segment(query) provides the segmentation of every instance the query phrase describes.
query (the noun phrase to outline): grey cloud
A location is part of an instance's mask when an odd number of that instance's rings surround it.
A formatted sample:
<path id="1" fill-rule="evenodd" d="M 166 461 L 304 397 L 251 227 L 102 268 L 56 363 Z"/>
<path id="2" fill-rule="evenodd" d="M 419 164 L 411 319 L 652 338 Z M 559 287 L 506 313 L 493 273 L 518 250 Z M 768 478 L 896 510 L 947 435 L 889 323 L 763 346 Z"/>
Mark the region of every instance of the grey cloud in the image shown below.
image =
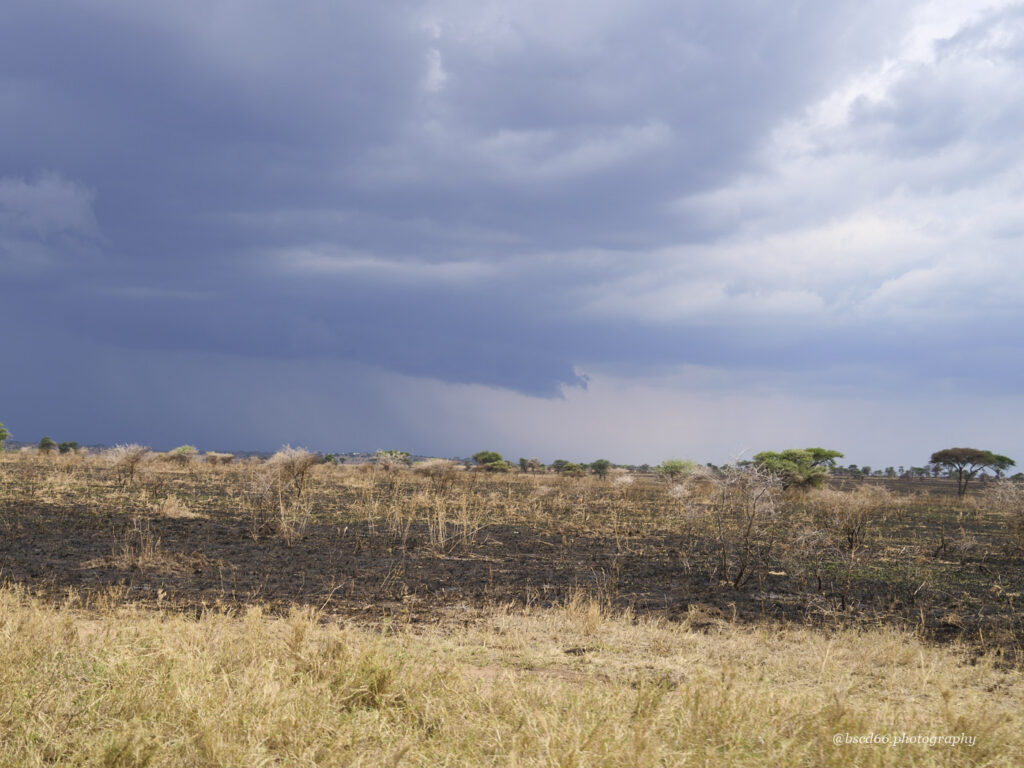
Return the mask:
<path id="1" fill-rule="evenodd" d="M 387 372 L 554 397 L 584 383 L 580 371 L 612 370 L 641 378 L 684 363 L 768 372 L 810 390 L 841 390 L 849 382 L 836 371 L 889 369 L 908 388 L 940 378 L 964 377 L 1002 391 L 1017 374 L 999 353 L 1018 346 L 1003 327 L 980 341 L 976 316 L 960 326 L 925 316 L 912 324 L 897 312 L 857 313 L 850 308 L 900 275 L 884 270 L 846 271 L 816 283 L 765 250 L 765 237 L 788 228 L 820 229 L 821 260 L 856 263 L 860 252 L 832 248 L 828 224 L 906 190 L 893 215 L 910 221 L 931 203 L 917 197 L 987 185 L 1016 154 L 1017 99 L 999 95 L 1000 79 L 974 84 L 969 71 L 975 61 L 997 61 L 997 76 L 1016 75 L 1016 45 L 992 43 L 1016 16 L 992 16 L 940 44 L 935 64 L 902 66 L 879 94 L 866 95 L 838 126 L 805 129 L 803 141 L 778 151 L 779 132 L 857 76 L 875 70 L 899 47 L 913 3 L 780 3 L 387 3 L 78 3 L 45 0 L 0 8 L 0 178 L 0 246 L 20 260 L 60 257 L 63 271 L 29 285 L 0 284 L 4 306 L 27 316 L 44 302 L 47 350 L 21 346 L 11 353 L 39 372 L 78 349 L 106 349 L 110 367 L 128 377 L 136 359 L 157 372 L 141 383 L 185 409 L 185 396 L 158 382 L 175 360 L 210 381 L 211 398 L 224 399 L 249 376 L 267 376 L 266 399 L 288 393 L 287 369 L 357 379 L 364 394 Z M 738 317 L 719 310 L 673 317 L 592 311 L 594 296 L 624 296 L 635 304 L 653 296 L 632 288 L 689 281 L 723 286 L 723 295 L 749 307 Z M 86 391 L 99 402 L 134 402 L 96 372 Z M 809 297 L 817 308 L 795 317 L 771 310 L 771 297 Z M 704 257 L 661 255 L 682 244 L 705 247 Z M 32 402 L 31 389 L 6 385 L 3 398 Z M 917 301 L 909 290 L 887 294 L 893 303 Z M 131 420 L 144 420 L 148 401 L 140 398 Z M 1008 213 L 989 226 L 1010 233 Z M 371 399 L 378 414 L 391 407 L 383 396 Z M 956 354 L 934 353 L 936 335 Z M 922 255 L 926 266 L 950 254 Z"/>

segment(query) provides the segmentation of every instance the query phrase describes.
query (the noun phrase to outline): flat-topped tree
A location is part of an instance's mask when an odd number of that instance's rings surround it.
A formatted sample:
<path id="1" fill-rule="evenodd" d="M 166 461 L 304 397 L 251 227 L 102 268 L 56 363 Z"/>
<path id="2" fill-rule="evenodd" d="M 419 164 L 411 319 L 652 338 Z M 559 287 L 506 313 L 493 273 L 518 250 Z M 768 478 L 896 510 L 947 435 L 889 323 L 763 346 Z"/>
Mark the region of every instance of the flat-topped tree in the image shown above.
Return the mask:
<path id="1" fill-rule="evenodd" d="M 985 468 L 993 468 L 997 473 L 1002 472 L 1015 465 L 1014 461 L 1008 457 L 996 454 L 990 451 L 973 448 L 950 448 L 937 451 L 931 455 L 930 462 L 933 466 L 946 468 L 957 479 L 958 497 L 964 497 L 969 481 Z"/>
<path id="2" fill-rule="evenodd" d="M 790 449 L 780 452 L 764 451 L 754 456 L 754 464 L 779 476 L 784 488 L 817 488 L 823 485 L 831 469 L 835 467 L 836 459 L 844 457 L 841 452 L 817 447 L 802 449 Z"/>
<path id="3" fill-rule="evenodd" d="M 474 454 L 472 458 L 480 469 L 491 472 L 508 472 L 509 466 L 500 453 L 493 451 L 481 451 Z"/>
<path id="4" fill-rule="evenodd" d="M 992 469 L 997 477 L 1002 477 L 1005 472 L 1012 467 L 1015 466 L 1015 461 L 1004 455 L 994 454 L 996 460 L 992 465 Z"/>

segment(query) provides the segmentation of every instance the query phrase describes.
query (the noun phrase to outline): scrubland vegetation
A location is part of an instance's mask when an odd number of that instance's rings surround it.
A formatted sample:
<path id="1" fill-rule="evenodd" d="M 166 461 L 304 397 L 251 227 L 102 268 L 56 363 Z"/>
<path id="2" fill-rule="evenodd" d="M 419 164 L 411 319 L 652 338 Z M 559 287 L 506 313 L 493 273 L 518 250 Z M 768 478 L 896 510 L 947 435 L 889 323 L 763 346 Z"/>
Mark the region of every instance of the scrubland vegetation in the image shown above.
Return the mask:
<path id="1" fill-rule="evenodd" d="M 182 450 L 159 456 L 139 446 L 122 446 L 100 455 L 57 451 L 0 454 L 0 765 L 205 765 L 1018 765 L 1024 744 L 1024 626 L 1018 609 L 1024 580 L 1024 484 L 1002 480 L 975 481 L 962 499 L 953 480 L 861 482 L 794 490 L 764 467 L 698 468 L 640 476 L 604 466 L 598 475 L 467 469 L 445 459 L 413 464 L 397 453 L 378 463 L 346 467 L 288 447 L 266 462 Z M 900 735 L 974 738 L 969 744 L 833 744 L 834 736 Z"/>

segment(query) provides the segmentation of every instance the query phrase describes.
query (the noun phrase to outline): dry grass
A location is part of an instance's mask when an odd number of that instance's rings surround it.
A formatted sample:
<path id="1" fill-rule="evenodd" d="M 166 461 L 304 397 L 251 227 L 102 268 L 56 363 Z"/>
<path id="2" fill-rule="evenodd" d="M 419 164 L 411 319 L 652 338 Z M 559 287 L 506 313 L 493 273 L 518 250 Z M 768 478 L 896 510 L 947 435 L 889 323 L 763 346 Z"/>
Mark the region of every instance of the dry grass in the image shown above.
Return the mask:
<path id="1" fill-rule="evenodd" d="M 719 622 L 707 632 L 609 613 L 582 597 L 559 610 L 494 611 L 420 630 L 398 624 L 379 631 L 327 624 L 308 611 L 273 620 L 254 608 L 242 617 L 210 612 L 200 620 L 127 606 L 47 608 L 17 591 L 5 590 L 0 597 L 0 764 L 141 766 L 285 765 L 756 766 L 1016 766 L 1024 749 L 1024 680 L 1021 672 L 999 669 L 984 659 L 968 665 L 953 649 L 928 647 L 897 631 L 818 633 L 805 629 L 745 629 Z M 833 745 L 834 734 L 864 735 L 969 736 L 975 745 Z"/>
<path id="2" fill-rule="evenodd" d="M 110 546 L 95 563 L 72 561 L 87 577 L 113 564 L 158 597 L 148 610 L 126 603 L 132 588 L 47 605 L 18 588 L 0 589 L 0 765 L 287 765 L 758 766 L 1019 765 L 1024 749 L 1024 674 L 1019 657 L 984 655 L 984 647 L 933 646 L 897 629 L 828 629 L 733 622 L 737 600 L 769 593 L 788 570 L 792 588 L 857 597 L 850 584 L 892 584 L 895 597 L 921 602 L 939 575 L 948 626 L 1000 607 L 1016 622 L 1014 567 L 1023 551 L 1024 492 L 1019 484 L 993 484 L 971 499 L 970 515 L 923 497 L 897 496 L 871 487 L 794 496 L 756 478 L 697 473 L 676 486 L 626 474 L 606 479 L 464 472 L 442 462 L 411 470 L 325 466 L 303 451 L 287 449 L 272 462 L 153 462 L 144 448 L 133 476 L 109 457 L 0 454 L 0 537 L 29 543 L 37 522 L 102 521 L 78 529 Z M 170 610 L 173 586 L 205 563 L 196 535 L 217 533 L 234 519 L 239 538 L 257 540 L 246 552 L 276 551 L 268 535 L 292 544 L 308 531 L 338 530 L 332 544 L 354 556 L 350 523 L 383 556 L 463 567 L 452 553 L 491 558 L 496 552 L 493 527 L 502 523 L 542 532 L 553 554 L 572 556 L 573 536 L 606 541 L 612 551 L 649 564 L 653 532 L 670 530 L 679 549 L 671 579 L 695 573 L 708 585 L 675 623 L 618 609 L 612 571 L 554 609 L 438 605 L 426 624 L 366 618 L 358 628 L 298 607 L 289 618 L 208 610 L 200 621 Z M 836 734 L 973 738 L 975 745 L 833 745 Z M 973 603 L 956 597 L 983 581 L 991 602 Z M 941 513 L 941 544 L 920 523 Z M 990 574 L 1001 557 L 1011 566 Z M 724 596 L 717 606 L 695 601 Z M 33 556 L 60 558 L 58 549 Z"/>

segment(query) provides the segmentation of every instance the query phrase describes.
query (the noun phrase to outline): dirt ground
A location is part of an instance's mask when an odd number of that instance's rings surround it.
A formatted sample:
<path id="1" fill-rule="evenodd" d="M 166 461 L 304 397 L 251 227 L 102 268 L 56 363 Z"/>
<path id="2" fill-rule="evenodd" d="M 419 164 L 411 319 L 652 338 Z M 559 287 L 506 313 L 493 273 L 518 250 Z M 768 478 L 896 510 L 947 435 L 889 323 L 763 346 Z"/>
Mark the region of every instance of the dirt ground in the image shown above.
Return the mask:
<path id="1" fill-rule="evenodd" d="M 355 487 L 325 479 L 309 492 L 308 519 L 288 537 L 257 527 L 240 491 L 212 474 L 167 471 L 137 490 L 124 490 L 100 467 L 59 475 L 7 462 L 0 518 L 0 582 L 20 585 L 50 601 L 108 599 L 147 603 L 197 613 L 258 603 L 278 613 L 298 604 L 313 606 L 328 615 L 369 623 L 391 620 L 429 622 L 499 604 L 559 605 L 582 592 L 614 608 L 697 623 L 777 621 L 832 626 L 893 624 L 915 628 L 931 640 L 965 642 L 981 651 L 997 651 L 1020 664 L 1024 625 L 1019 609 L 1024 588 L 1024 560 L 1006 544 L 1004 520 L 985 514 L 964 515 L 938 487 L 929 487 L 931 501 L 905 505 L 881 522 L 855 557 L 826 556 L 792 569 L 781 559 L 738 587 L 708 566 L 716 558 L 714 541 L 678 530 L 671 515 L 659 515 L 659 505 L 671 505 L 663 490 L 654 484 L 640 493 L 613 526 L 601 517 L 617 504 L 608 482 L 580 492 L 593 515 L 569 513 L 535 489 L 556 487 L 560 479 L 477 482 L 465 494 L 486 509 L 493 504 L 493 523 L 483 518 L 470 535 L 438 546 L 428 520 L 411 518 L 399 536 L 366 510 L 368 478 Z M 503 495 L 530 506 L 532 516 L 508 514 Z M 167 510 L 157 502 L 171 495 L 183 500 L 183 511 Z M 400 486 L 391 493 L 417 494 L 421 486 Z"/>

